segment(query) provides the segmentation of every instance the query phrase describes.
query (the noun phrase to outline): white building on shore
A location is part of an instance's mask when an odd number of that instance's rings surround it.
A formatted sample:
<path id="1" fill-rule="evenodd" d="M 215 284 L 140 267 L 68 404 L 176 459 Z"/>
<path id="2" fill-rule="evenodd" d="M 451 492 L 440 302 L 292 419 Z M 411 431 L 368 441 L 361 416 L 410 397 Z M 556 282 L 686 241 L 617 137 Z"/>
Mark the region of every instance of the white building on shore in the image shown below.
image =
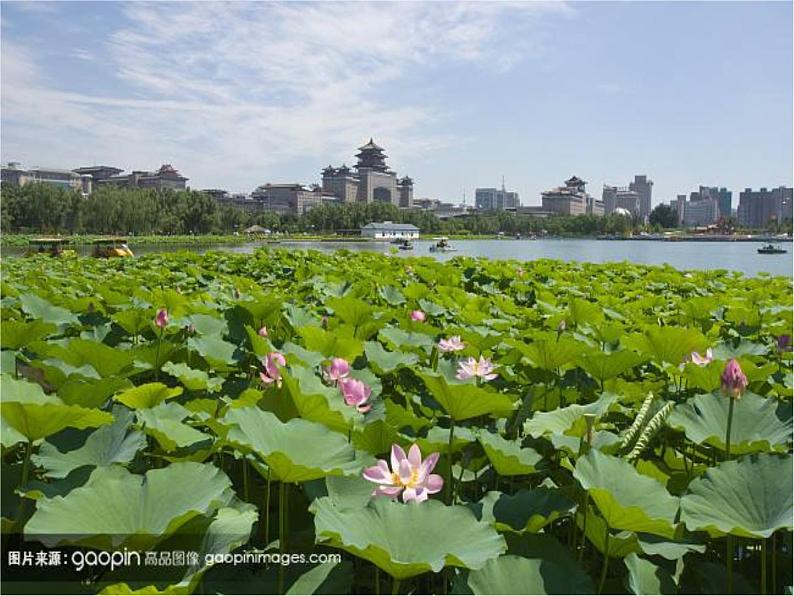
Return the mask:
<path id="1" fill-rule="evenodd" d="M 378 240 L 405 239 L 411 240 L 419 238 L 419 228 L 411 224 L 400 224 L 388 221 L 377 223 L 373 222 L 361 227 L 361 236 L 367 238 Z"/>

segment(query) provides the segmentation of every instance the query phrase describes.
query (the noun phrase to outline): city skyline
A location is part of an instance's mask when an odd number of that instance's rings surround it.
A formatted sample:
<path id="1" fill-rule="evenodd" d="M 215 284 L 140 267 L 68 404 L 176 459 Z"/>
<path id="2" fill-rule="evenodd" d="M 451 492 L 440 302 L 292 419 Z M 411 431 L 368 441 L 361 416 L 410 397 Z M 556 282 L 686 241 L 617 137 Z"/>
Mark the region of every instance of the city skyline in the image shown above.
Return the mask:
<path id="1" fill-rule="evenodd" d="M 741 189 L 791 185 L 791 3 L 668 4 L 608 3 L 454 4 L 448 11 L 435 4 L 209 4 L 2 3 L 2 160 L 73 168 L 97 163 L 131 170 L 171 162 L 190 177 L 192 188 L 220 187 L 246 192 L 265 182 L 317 182 L 317 172 L 330 163 L 352 163 L 351 150 L 371 137 L 388 150 L 390 167 L 415 178 L 416 196 L 474 203 L 474 188 L 501 185 L 519 193 L 523 205 L 539 205 L 542 191 L 574 175 L 588 181 L 588 192 L 600 197 L 602 184 L 624 186 L 638 173 L 654 180 L 653 204 L 665 203 L 702 185 Z M 750 29 L 765 32 L 752 45 L 739 42 Z"/>

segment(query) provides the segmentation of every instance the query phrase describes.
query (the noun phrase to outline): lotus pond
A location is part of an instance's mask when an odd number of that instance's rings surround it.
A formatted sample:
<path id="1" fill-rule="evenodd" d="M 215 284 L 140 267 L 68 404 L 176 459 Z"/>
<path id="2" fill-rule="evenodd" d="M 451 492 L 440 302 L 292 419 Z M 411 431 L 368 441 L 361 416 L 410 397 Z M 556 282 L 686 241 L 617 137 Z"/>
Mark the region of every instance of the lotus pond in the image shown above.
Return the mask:
<path id="1" fill-rule="evenodd" d="M 153 255 L 129 260 L 6 259 L 2 264 L 2 483 L 3 591 L 70 593 L 419 593 L 456 594 L 701 593 L 790 593 L 792 582 L 792 281 L 624 264 L 574 264 L 545 260 L 524 263 L 456 258 L 448 262 L 362 253 L 270 250 L 247 255 L 226 253 Z M 145 553 L 145 560 L 110 561 L 118 553 Z"/>

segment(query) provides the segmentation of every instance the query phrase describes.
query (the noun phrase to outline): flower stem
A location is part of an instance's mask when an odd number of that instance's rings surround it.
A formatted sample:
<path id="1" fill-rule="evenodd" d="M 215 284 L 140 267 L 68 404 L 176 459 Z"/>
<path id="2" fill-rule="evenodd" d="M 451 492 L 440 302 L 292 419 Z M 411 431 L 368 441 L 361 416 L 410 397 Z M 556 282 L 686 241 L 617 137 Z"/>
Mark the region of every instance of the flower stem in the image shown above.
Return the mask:
<path id="1" fill-rule="evenodd" d="M 733 579 L 732 575 L 733 571 L 733 558 L 734 552 L 733 537 L 729 534 L 726 541 L 726 555 L 727 577 L 727 593 L 731 596 L 733 593 Z"/>
<path id="2" fill-rule="evenodd" d="M 244 491 L 244 499 L 247 503 L 249 500 L 249 480 L 247 460 L 246 456 L 243 453 L 242 462 L 243 481 Z"/>
<path id="3" fill-rule="evenodd" d="M 761 544 L 761 594 L 766 596 L 767 592 L 767 539 L 762 539 Z"/>
<path id="4" fill-rule="evenodd" d="M 399 594 L 400 584 L 400 580 L 393 578 L 392 589 L 392 595 L 396 595 Z"/>
<path id="5" fill-rule="evenodd" d="M 268 467 L 268 474 L 266 487 L 265 514 L 265 523 L 264 527 L 265 531 L 265 548 L 269 543 L 269 528 L 270 508 L 271 486 L 271 471 Z"/>
<path id="6" fill-rule="evenodd" d="M 599 595 L 603 593 L 604 586 L 606 579 L 608 570 L 609 558 L 609 542 L 610 536 L 609 527 L 607 524 L 606 526 L 604 548 L 603 566 L 600 580 L 598 590 Z"/>
<path id="7" fill-rule="evenodd" d="M 287 513 L 286 509 L 287 499 L 287 485 L 283 480 L 279 487 L 279 550 L 282 560 L 286 550 L 286 521 Z M 284 565 L 279 565 L 278 582 L 278 594 L 284 594 Z"/>
<path id="8" fill-rule="evenodd" d="M 452 504 L 452 486 L 454 478 L 452 469 L 453 463 L 453 459 L 452 448 L 455 423 L 453 418 L 450 418 L 450 424 L 448 442 L 448 467 L 447 490 L 447 496 L 448 504 Z"/>
<path id="9" fill-rule="evenodd" d="M 725 444 L 726 442 L 726 460 L 731 458 L 730 457 L 731 437 L 732 421 L 734 409 L 734 404 L 735 400 L 733 397 L 729 397 L 730 400 L 729 405 L 728 417 Z"/>
<path id="10" fill-rule="evenodd" d="M 155 367 L 155 381 L 159 380 L 160 362 L 160 352 L 163 333 L 163 330 L 161 329 L 159 334 L 156 352 Z"/>

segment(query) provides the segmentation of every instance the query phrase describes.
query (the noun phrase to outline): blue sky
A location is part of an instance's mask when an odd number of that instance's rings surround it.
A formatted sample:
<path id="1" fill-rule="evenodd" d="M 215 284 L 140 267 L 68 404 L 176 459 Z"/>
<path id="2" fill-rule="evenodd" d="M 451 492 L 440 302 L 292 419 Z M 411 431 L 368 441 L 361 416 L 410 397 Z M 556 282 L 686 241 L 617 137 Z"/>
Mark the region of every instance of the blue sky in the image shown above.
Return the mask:
<path id="1" fill-rule="evenodd" d="M 728 186 L 737 194 L 744 187 L 792 185 L 792 3 L 786 2 L 371 3 L 191 3 L 2 2 L 1 160 L 64 167 L 104 164 L 130 169 L 153 169 L 168 161 L 190 178 L 190 186 L 246 191 L 266 182 L 319 182 L 321 167 L 354 162 L 355 148 L 372 137 L 388 151 L 390 167 L 415 179 L 415 194 L 458 202 L 478 186 L 506 185 L 520 193 L 522 204 L 539 204 L 539 193 L 575 174 L 589 181 L 588 191 L 600 197 L 602 183 L 626 185 L 637 172 L 654 179 L 654 204 L 704 185 Z"/>

